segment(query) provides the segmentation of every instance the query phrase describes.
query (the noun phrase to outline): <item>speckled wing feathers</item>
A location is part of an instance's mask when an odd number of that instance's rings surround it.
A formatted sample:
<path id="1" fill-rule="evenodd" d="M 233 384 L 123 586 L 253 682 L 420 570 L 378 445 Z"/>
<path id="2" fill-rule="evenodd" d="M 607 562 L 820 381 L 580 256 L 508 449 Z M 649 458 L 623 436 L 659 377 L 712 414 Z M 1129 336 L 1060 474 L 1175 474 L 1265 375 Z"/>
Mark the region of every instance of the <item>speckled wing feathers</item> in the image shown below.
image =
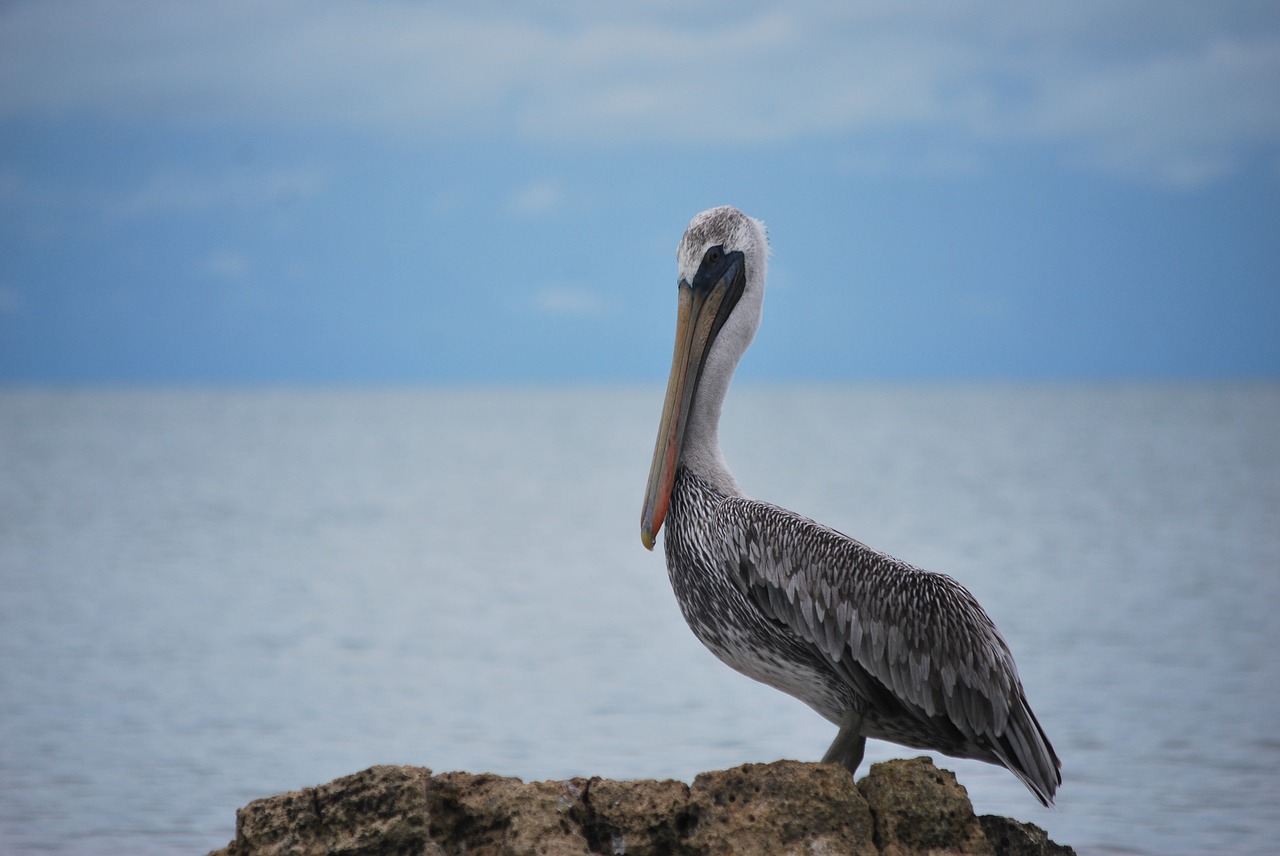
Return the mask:
<path id="1" fill-rule="evenodd" d="M 783 509 L 750 500 L 734 498 L 726 500 L 724 512 L 743 525 L 724 527 L 727 554 L 740 556 L 738 579 L 773 617 L 792 628 L 837 664 L 849 655 L 898 695 L 930 716 L 945 713 L 971 735 L 1002 730 L 1008 719 L 1007 695 L 1018 684 L 1011 659 L 994 626 L 966 590 L 946 576 L 925 572 L 875 551 L 850 538 Z"/>
<path id="2" fill-rule="evenodd" d="M 967 590 L 948 576 L 924 571 L 872 549 L 851 538 L 784 509 L 745 498 L 726 497 L 719 511 L 719 534 L 727 561 L 734 561 L 738 586 L 768 615 L 817 648 L 870 705 L 871 717 L 902 728 L 901 742 L 912 743 L 912 728 L 938 732 L 933 739 L 967 744 L 967 756 L 992 755 L 1022 779 L 1044 801 L 1050 801 L 1059 778 L 1057 761 L 1025 699 L 1011 654 L 994 624 Z"/>

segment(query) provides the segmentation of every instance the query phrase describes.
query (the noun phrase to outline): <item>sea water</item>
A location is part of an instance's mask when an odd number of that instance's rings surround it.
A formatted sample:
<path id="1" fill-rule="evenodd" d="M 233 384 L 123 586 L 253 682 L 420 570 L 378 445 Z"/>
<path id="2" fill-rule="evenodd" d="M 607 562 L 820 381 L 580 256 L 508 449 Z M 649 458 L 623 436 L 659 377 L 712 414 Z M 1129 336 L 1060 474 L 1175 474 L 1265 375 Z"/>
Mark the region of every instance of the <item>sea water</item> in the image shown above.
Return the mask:
<path id="1" fill-rule="evenodd" d="M 0 392 L 0 853 L 202 853 L 232 838 L 235 808 L 255 798 L 319 783 L 383 762 L 547 779 L 580 775 L 681 779 L 751 761 L 820 758 L 835 730 L 801 703 L 735 674 L 704 651 L 681 621 L 660 555 L 640 547 L 638 515 L 662 397 L 660 388 L 490 389 L 362 390 L 12 390 Z M 1012 775 L 994 766 L 934 756 L 966 785 L 978 811 L 1033 821 L 1083 854 L 1272 853 L 1280 821 L 1280 385 L 1012 385 L 1008 386 L 735 388 L 724 411 L 724 450 L 745 491 L 813 517 L 907 561 L 957 577 L 983 602 L 1013 649 L 1030 701 L 1064 762 L 1057 809 L 1043 809 Z M 872 740 L 865 764 L 922 753 Z"/>

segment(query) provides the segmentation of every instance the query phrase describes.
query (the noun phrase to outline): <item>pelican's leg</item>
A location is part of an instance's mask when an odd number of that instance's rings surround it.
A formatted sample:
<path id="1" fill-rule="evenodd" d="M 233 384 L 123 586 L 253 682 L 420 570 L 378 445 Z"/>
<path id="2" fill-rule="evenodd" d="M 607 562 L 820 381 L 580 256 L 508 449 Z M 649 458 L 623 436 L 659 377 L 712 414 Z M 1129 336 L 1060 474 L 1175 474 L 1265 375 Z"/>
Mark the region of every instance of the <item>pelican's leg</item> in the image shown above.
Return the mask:
<path id="1" fill-rule="evenodd" d="M 848 709 L 843 714 L 838 734 L 823 758 L 822 762 L 842 764 L 851 774 L 855 773 L 863 757 L 866 739 L 861 730 L 863 716 L 853 709 Z"/>

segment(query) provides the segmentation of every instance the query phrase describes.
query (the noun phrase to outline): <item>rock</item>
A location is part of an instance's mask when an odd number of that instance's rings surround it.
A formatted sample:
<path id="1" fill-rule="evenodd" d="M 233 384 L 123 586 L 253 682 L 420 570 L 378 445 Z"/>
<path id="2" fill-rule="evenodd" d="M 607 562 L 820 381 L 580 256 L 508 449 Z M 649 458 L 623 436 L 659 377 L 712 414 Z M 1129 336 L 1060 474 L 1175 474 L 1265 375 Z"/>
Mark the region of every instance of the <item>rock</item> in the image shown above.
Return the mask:
<path id="1" fill-rule="evenodd" d="M 688 836 L 696 820 L 689 805 L 690 787 L 680 781 L 620 781 L 592 778 L 583 791 L 582 807 L 577 815 L 591 852 L 635 856 L 658 856 L 674 853 Z"/>
<path id="2" fill-rule="evenodd" d="M 954 772 L 938 769 L 928 757 L 922 757 L 911 760 L 897 760 L 872 766 L 870 774 L 859 784 L 875 820 L 875 834 L 885 856 L 925 853 L 971 854 L 975 856 L 994 856 L 994 851 L 973 811 L 967 792 L 955 779 Z"/>
<path id="3" fill-rule="evenodd" d="M 987 838 L 1000 856 L 1074 856 L 1074 851 L 1071 847 L 1058 844 L 1050 840 L 1045 830 L 1033 824 L 1019 822 L 1005 817 L 990 815 L 979 816 L 979 821 Z"/>
<path id="4" fill-rule="evenodd" d="M 338 852 L 411 852 L 415 843 L 425 838 L 427 821 L 424 800 L 431 778 L 430 770 L 408 767 L 379 766 L 317 787 L 257 800 L 236 812 L 236 837 L 224 852 L 231 856 L 320 852 L 326 849 Z"/>
<path id="5" fill-rule="evenodd" d="M 379 766 L 320 786 L 254 801 L 237 812 L 235 840 L 210 856 L 240 856 L 412 854 L 416 856 L 538 854 L 542 856 L 751 856 L 769 854 L 824 854 L 831 856 L 910 856 L 914 854 L 994 854 L 998 856 L 1063 856 L 1074 851 L 1050 841 L 1040 828 L 1001 817 L 975 818 L 967 794 L 950 772 L 939 770 L 926 758 L 877 764 L 857 785 L 840 766 L 783 761 L 699 774 L 690 787 L 679 781 L 617 781 L 598 778 L 526 783 L 516 778 L 458 772 L 434 775 L 426 768 Z"/>
<path id="6" fill-rule="evenodd" d="M 583 856 L 592 852 L 578 823 L 573 820 L 572 813 L 581 798 L 581 784 L 577 781 L 525 783 L 518 779 L 485 774 L 447 773 L 433 778 L 425 792 L 426 800 L 419 810 L 425 817 L 425 834 L 415 850 L 351 851 L 356 854 L 381 852 L 439 854 L 458 852 L 456 843 L 464 844 L 466 852 L 490 854 L 518 853 L 551 856 Z"/>
<path id="7" fill-rule="evenodd" d="M 874 856 L 878 852 L 872 842 L 872 817 L 866 801 L 846 770 L 836 765 L 780 761 L 769 764 L 749 764 L 728 770 L 699 774 L 691 787 L 689 804 L 694 820 L 684 852 L 700 854 L 733 854 L 737 856 L 771 856 L 775 854 L 852 854 Z"/>

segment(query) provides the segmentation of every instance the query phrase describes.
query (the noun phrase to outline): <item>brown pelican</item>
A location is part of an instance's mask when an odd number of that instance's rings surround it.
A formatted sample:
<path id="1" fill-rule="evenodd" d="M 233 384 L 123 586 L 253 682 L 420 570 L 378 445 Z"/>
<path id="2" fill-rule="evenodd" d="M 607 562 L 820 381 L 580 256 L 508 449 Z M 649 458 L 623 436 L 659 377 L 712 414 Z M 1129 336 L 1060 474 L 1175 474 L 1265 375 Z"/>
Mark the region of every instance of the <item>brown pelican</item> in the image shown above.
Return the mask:
<path id="1" fill-rule="evenodd" d="M 670 581 L 692 632 L 721 660 L 745 675 L 799 698 L 840 729 L 823 760 L 843 764 L 852 774 L 861 762 L 867 736 L 1001 765 L 1016 775 L 1047 806 L 1061 781 L 1060 762 L 1027 701 L 1011 653 L 992 621 L 966 588 L 944 575 L 921 570 L 788 510 L 746 497 L 728 468 L 719 446 L 718 423 L 731 376 L 758 329 L 769 249 L 763 224 L 732 207 L 717 207 L 694 216 L 678 247 L 678 316 L 674 357 L 642 514 L 642 542 L 650 550 L 665 520 L 665 549 Z"/>

